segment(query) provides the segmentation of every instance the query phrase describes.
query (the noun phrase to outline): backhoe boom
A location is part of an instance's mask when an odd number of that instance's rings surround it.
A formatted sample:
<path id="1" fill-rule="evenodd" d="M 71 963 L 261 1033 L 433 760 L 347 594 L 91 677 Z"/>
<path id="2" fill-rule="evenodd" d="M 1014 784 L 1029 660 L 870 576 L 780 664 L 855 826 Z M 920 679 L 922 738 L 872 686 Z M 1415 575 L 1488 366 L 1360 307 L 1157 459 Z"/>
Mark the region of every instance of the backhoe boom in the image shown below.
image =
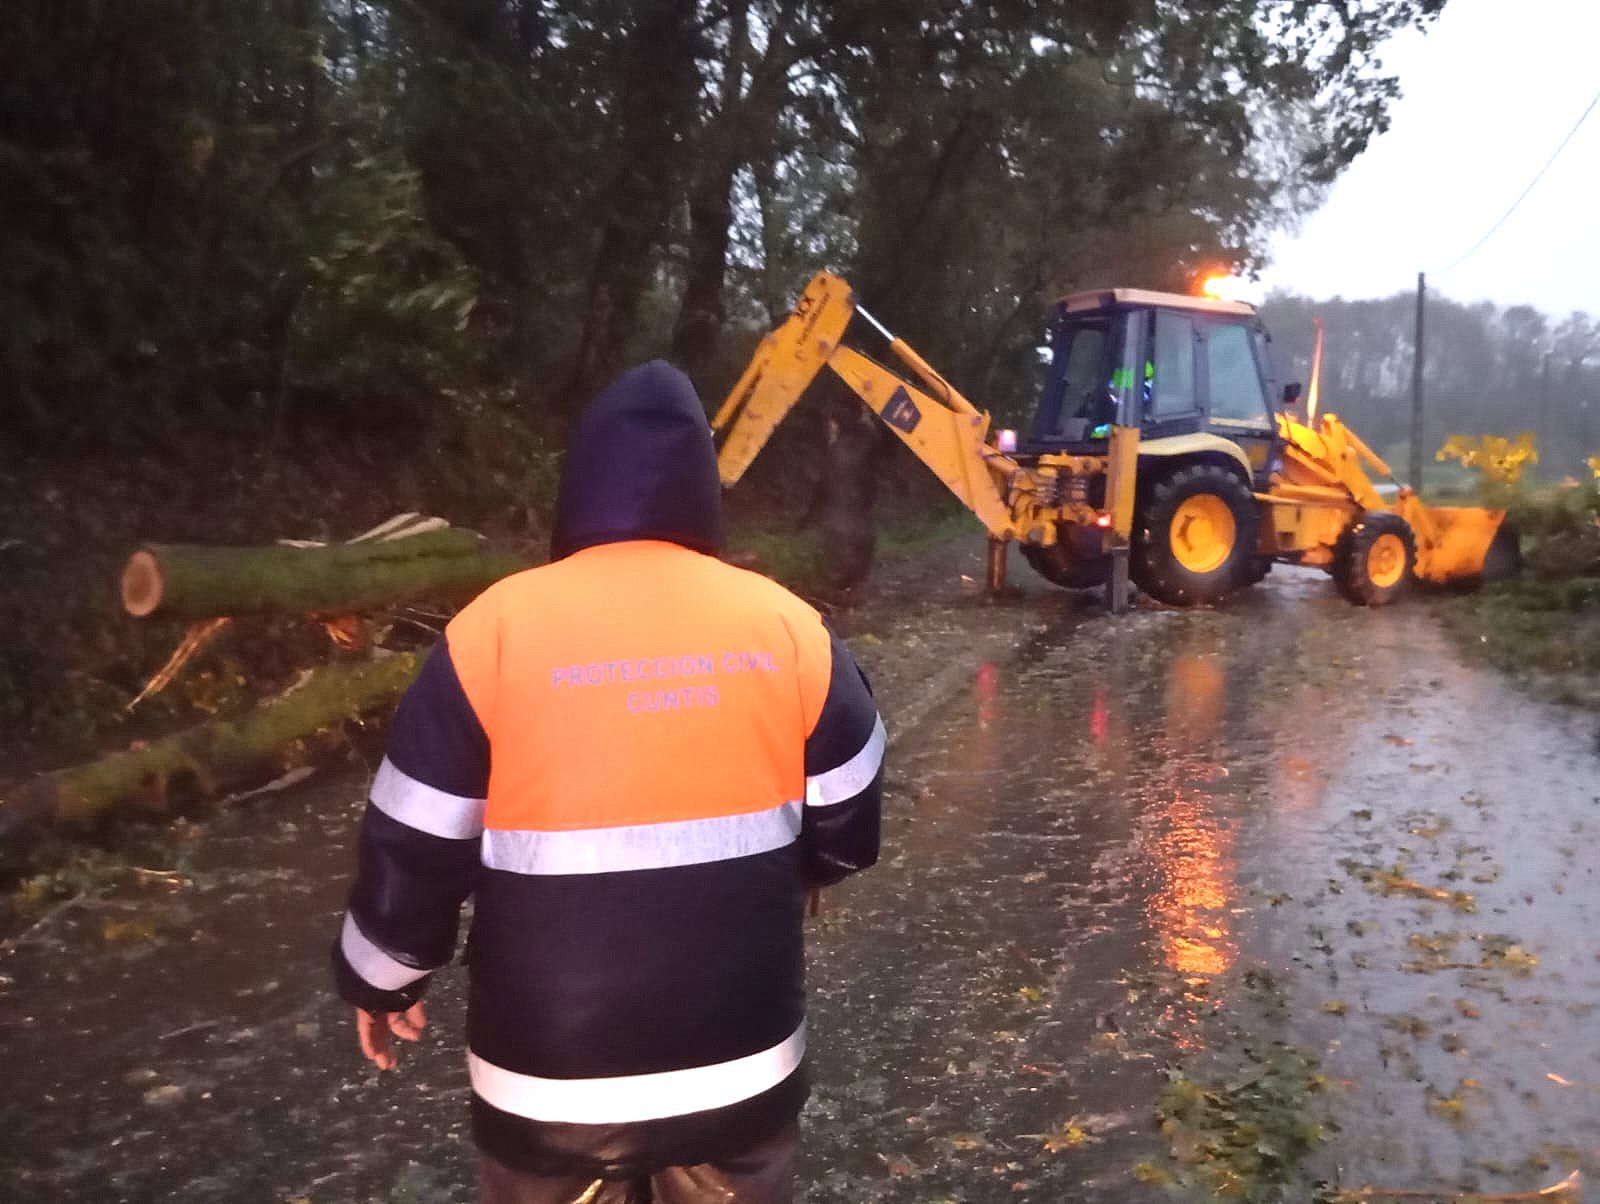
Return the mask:
<path id="1" fill-rule="evenodd" d="M 1019 465 L 986 443 L 990 420 L 910 348 L 856 306 L 848 284 L 826 272 L 814 276 L 787 319 L 766 337 L 713 420 L 713 430 L 724 434 L 719 454 L 719 471 L 725 487 L 735 484 L 817 375 L 826 367 L 844 382 L 982 522 L 993 538 L 1008 538 L 1018 534 L 1007 495 L 1019 475 Z M 853 315 L 859 311 L 889 341 L 890 351 L 906 365 L 919 384 L 841 341 Z"/>

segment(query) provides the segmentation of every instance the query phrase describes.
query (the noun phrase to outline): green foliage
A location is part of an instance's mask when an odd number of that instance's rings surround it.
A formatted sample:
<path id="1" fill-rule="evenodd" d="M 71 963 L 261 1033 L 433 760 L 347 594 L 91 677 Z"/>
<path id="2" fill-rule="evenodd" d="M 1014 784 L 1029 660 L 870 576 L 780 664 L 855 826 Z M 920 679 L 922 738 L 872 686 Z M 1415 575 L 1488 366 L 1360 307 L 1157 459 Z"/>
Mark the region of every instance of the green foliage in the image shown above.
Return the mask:
<path id="1" fill-rule="evenodd" d="M 1514 501 L 1509 516 L 1524 535 L 1541 538 L 1588 531 L 1600 525 L 1600 481 L 1568 487 L 1525 492 Z"/>
<path id="2" fill-rule="evenodd" d="M 1324 1084 L 1313 1058 L 1302 1050 L 1277 1042 L 1264 1051 L 1246 1050 L 1246 1069 L 1224 1082 L 1203 1083 L 1174 1071 L 1156 1106 L 1157 1119 L 1168 1146 L 1171 1169 L 1141 1163 L 1140 1181 L 1169 1183 L 1202 1190 L 1206 1199 L 1278 1200 L 1296 1165 L 1328 1133 L 1325 1125 L 1312 1119 L 1311 1109 Z"/>
<path id="3" fill-rule="evenodd" d="M 1600 483 L 1591 482 L 1564 487 L 1520 491 L 1510 499 L 1507 519 L 1523 537 L 1526 574 L 1536 581 L 1562 586 L 1562 594 L 1569 599 L 1587 597 L 1591 586 L 1600 585 Z"/>
<path id="4" fill-rule="evenodd" d="M 784 533 L 741 527 L 730 534 L 728 556 L 732 562 L 743 565 L 770 577 L 803 594 L 814 595 L 824 587 L 827 563 L 820 535 L 814 531 Z"/>
<path id="5" fill-rule="evenodd" d="M 1507 519 L 1523 536 L 1524 575 L 1490 585 L 1478 593 L 1452 600 L 1444 615 L 1468 648 L 1562 701 L 1600 707 L 1594 684 L 1600 674 L 1600 487 L 1589 483 L 1560 488 L 1522 491 L 1512 500 Z"/>
<path id="6" fill-rule="evenodd" d="M 480 340 L 470 337 L 480 291 L 477 275 L 429 222 L 424 211 L 420 173 L 397 147 L 383 145 L 382 95 L 367 98 L 354 90 L 344 98 L 345 128 L 364 132 L 344 150 L 350 161 L 340 164 L 306 216 L 314 250 L 304 259 L 301 296 L 293 315 L 288 367 L 297 390 L 312 397 L 373 399 L 422 417 L 431 403 L 446 397 L 462 408 L 490 384 Z"/>
<path id="7" fill-rule="evenodd" d="M 76 854 L 49 869 L 20 878 L 8 900 L 10 912 L 15 916 L 26 918 L 37 914 L 52 904 L 65 899 L 98 893 L 108 881 L 126 868 L 123 862 L 102 849 L 90 849 Z"/>
<path id="8" fill-rule="evenodd" d="M 393 408 L 436 394 L 443 376 L 463 388 L 461 365 L 475 357 L 462 338 L 476 283 L 422 215 L 418 183 L 388 114 L 396 81 L 369 6 L 340 0 L 254 1 L 201 7 L 164 1 L 136 7 L 100 6 L 69 20 L 56 5 L 26 2 L 7 14 L 12 34 L 1 51 L 0 245 L 10 266 L 0 290 L 0 422 L 52 443 L 162 442 L 202 428 L 248 436 L 280 427 L 294 398 L 314 401 L 321 417 L 388 417 Z"/>
<path id="9" fill-rule="evenodd" d="M 1355 7 L 1254 0 L 1148 7 L 1109 3 L 815 4 L 800 0 L 612 0 L 597 6 L 509 0 L 241 0 L 236 4 L 95 6 L 73 16 L 45 0 L 13 4 L 0 63 L 0 422 L 43 441 L 161 444 L 199 429 L 275 440 L 286 426 L 450 428 L 514 399 L 534 427 L 553 406 L 564 413 L 620 362 L 676 348 L 712 394 L 736 372 L 739 357 L 719 351 L 724 324 L 737 345 L 783 310 L 796 284 L 819 265 L 849 271 L 865 298 L 977 395 L 1018 411 L 1035 390 L 1038 319 L 1052 294 L 1093 281 L 1178 285 L 1207 260 L 1254 263 L 1264 234 L 1303 198 L 1303 178 L 1328 178 L 1380 128 L 1394 88 L 1376 59 L 1384 35 L 1434 14 L 1438 0 L 1387 0 Z"/>

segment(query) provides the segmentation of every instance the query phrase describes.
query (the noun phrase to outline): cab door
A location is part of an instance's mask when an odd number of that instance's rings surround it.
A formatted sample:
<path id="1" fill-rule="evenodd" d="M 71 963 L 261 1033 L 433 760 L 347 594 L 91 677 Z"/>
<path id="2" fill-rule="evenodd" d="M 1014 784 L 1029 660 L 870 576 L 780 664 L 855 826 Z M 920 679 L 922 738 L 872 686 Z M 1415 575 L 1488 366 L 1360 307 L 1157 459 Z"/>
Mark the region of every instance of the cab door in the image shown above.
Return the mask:
<path id="1" fill-rule="evenodd" d="M 1266 367 L 1258 357 L 1258 341 L 1246 324 L 1198 319 L 1198 356 L 1197 389 L 1205 416 L 1206 430 L 1238 444 L 1250 464 L 1257 489 L 1265 487 L 1280 461 L 1276 423 L 1269 401 Z"/>
<path id="2" fill-rule="evenodd" d="M 1157 308 L 1152 315 L 1148 348 L 1142 368 L 1142 393 L 1140 409 L 1143 439 L 1148 440 L 1196 433 L 1203 429 L 1203 410 L 1198 378 L 1202 363 L 1199 325 L 1193 313 Z"/>

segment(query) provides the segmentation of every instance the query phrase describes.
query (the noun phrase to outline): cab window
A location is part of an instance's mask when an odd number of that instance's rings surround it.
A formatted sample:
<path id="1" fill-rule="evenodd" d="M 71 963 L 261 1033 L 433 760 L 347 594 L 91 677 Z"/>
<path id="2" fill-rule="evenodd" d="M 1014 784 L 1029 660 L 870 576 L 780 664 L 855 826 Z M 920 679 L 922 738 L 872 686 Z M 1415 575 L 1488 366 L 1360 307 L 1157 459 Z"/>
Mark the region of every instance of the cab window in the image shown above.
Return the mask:
<path id="1" fill-rule="evenodd" d="M 1113 333 L 1111 320 L 1105 317 L 1072 318 L 1061 323 L 1054 338 L 1050 374 L 1036 419 L 1035 437 L 1049 440 L 1087 438 L 1087 424 L 1097 421 L 1098 403 L 1106 392 L 1107 356 Z"/>
<path id="2" fill-rule="evenodd" d="M 1103 368 L 1109 331 L 1106 324 L 1098 323 L 1093 325 L 1080 325 L 1068 331 L 1070 342 L 1065 349 L 1065 361 L 1062 418 L 1086 417 L 1093 402 L 1104 389 Z"/>
<path id="3" fill-rule="evenodd" d="M 1209 328 L 1206 334 L 1204 355 L 1207 377 L 1207 392 L 1210 419 L 1256 426 L 1270 426 L 1271 419 L 1259 370 L 1250 342 L 1250 332 L 1241 325 L 1217 325 Z"/>
<path id="4" fill-rule="evenodd" d="M 1147 383 L 1149 387 L 1147 415 L 1156 419 L 1194 412 L 1197 406 L 1195 384 L 1194 327 L 1192 318 L 1161 310 L 1156 312 L 1151 360 L 1146 366 Z"/>

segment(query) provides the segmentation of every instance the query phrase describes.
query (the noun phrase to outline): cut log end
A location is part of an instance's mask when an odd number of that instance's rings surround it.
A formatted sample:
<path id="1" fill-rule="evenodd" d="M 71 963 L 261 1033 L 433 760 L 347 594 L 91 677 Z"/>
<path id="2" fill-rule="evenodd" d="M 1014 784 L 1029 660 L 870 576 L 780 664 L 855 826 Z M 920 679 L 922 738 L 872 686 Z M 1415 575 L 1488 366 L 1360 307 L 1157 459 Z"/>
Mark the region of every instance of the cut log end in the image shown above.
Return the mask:
<path id="1" fill-rule="evenodd" d="M 469 597 L 501 578 L 528 566 L 521 558 L 493 551 L 472 531 L 443 528 L 394 538 L 312 547 L 214 547 L 145 543 L 125 565 L 121 583 L 122 604 L 129 615 L 193 620 L 258 613 L 343 616 L 427 597 Z"/>
<path id="2" fill-rule="evenodd" d="M 133 554 L 125 567 L 121 580 L 121 596 L 125 612 L 135 617 L 147 617 L 159 609 L 165 590 L 165 582 L 157 559 L 149 550 L 141 550 Z"/>

